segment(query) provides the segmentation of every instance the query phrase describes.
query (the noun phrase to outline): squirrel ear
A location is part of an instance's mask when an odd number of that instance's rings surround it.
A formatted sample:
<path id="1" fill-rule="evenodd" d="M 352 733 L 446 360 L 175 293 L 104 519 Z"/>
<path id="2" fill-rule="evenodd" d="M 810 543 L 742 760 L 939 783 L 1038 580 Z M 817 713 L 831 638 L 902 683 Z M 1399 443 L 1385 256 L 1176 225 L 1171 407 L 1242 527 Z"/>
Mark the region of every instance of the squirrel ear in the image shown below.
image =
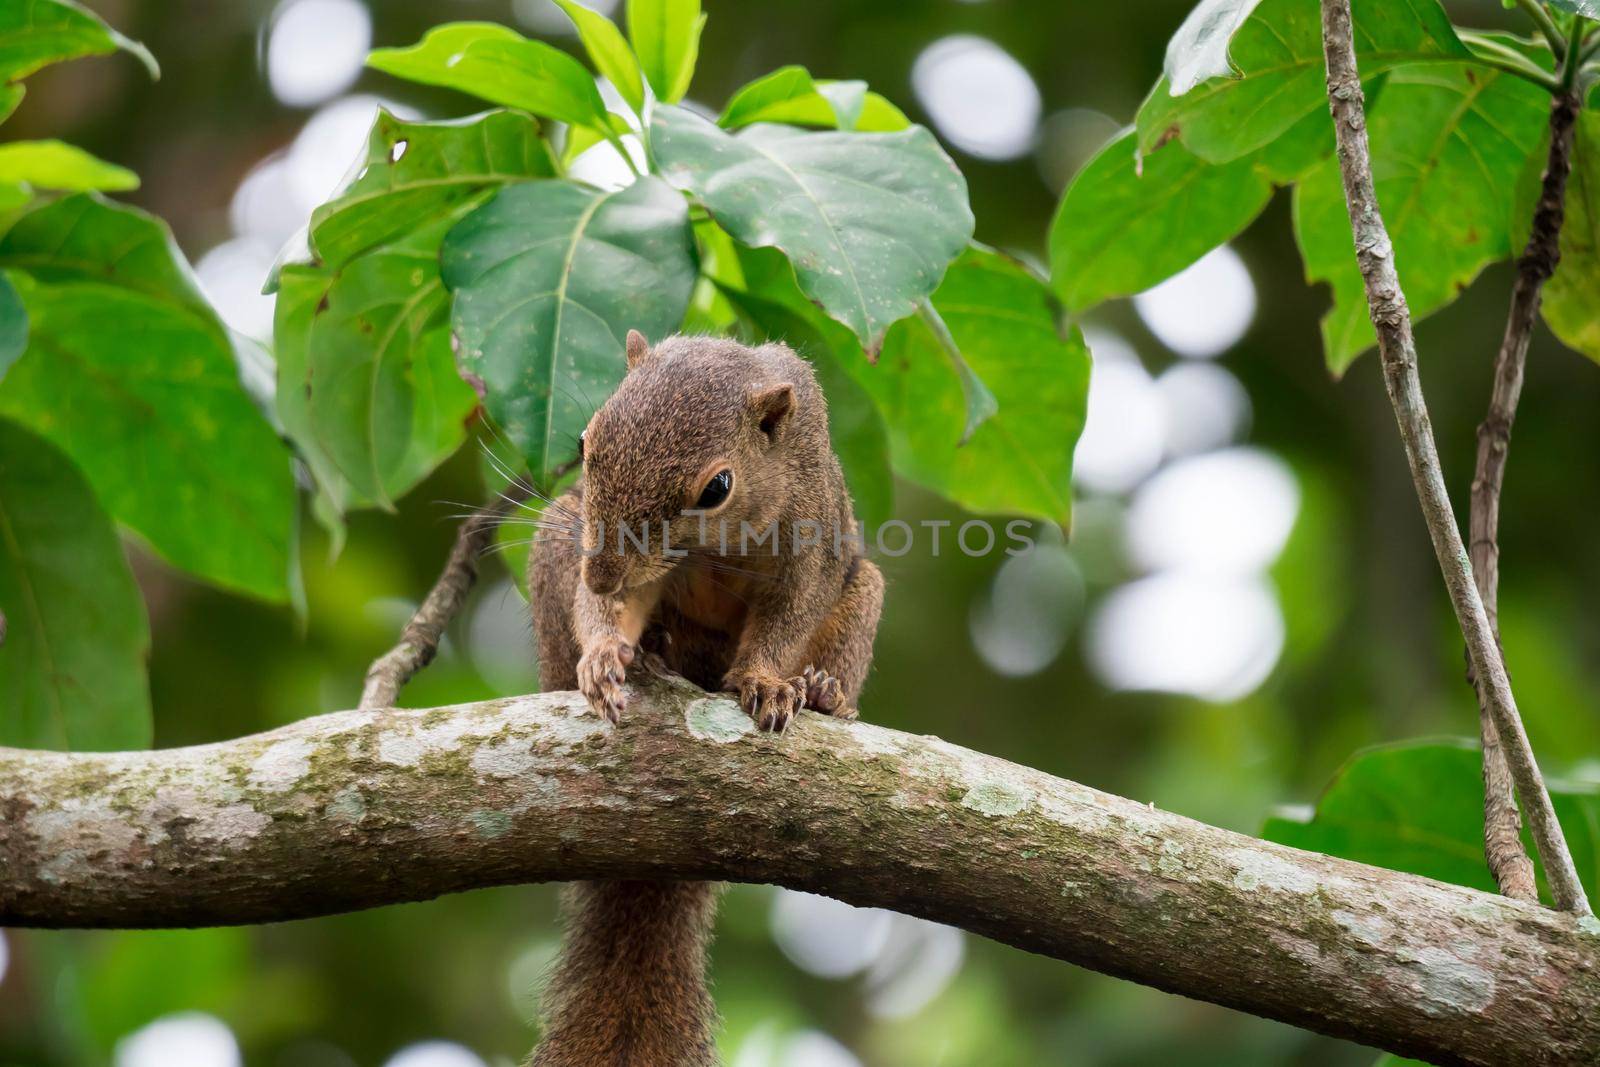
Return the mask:
<path id="1" fill-rule="evenodd" d="M 630 329 L 627 335 L 625 344 L 626 360 L 629 371 L 634 369 L 649 355 L 649 343 L 643 334 L 635 329 Z"/>
<path id="2" fill-rule="evenodd" d="M 761 431 L 771 439 L 775 439 L 777 433 L 793 409 L 794 403 L 794 388 L 789 382 L 763 388 L 752 394 L 750 402 L 751 411 L 757 418 Z"/>

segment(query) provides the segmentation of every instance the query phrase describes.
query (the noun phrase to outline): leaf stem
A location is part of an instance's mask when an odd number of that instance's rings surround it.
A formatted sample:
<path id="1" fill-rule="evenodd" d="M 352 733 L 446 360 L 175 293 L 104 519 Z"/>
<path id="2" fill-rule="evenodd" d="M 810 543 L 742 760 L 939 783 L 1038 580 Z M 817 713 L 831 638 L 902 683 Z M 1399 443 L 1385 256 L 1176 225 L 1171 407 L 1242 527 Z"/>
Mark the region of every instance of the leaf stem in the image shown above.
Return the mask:
<path id="1" fill-rule="evenodd" d="M 1516 0 L 1517 4 L 1537 26 L 1555 56 L 1560 57 L 1565 53 L 1567 45 L 1566 37 L 1561 31 L 1545 7 L 1541 0 Z"/>
<path id="2" fill-rule="evenodd" d="M 1561 86 L 1563 90 L 1571 90 L 1576 84 L 1583 61 L 1583 44 L 1585 33 L 1585 21 L 1582 16 L 1574 16 L 1561 70 Z"/>
<path id="3" fill-rule="evenodd" d="M 1422 389 L 1410 314 L 1395 266 L 1393 245 L 1382 217 L 1374 185 L 1363 94 L 1354 47 L 1351 0 L 1322 0 L 1322 27 L 1329 102 L 1355 252 L 1379 346 L 1385 382 L 1430 538 L 1484 699 L 1505 752 L 1508 767 L 1525 810 L 1558 908 L 1578 914 L 1590 914 L 1589 904 L 1518 712 L 1503 659 L 1452 509 Z"/>
<path id="4" fill-rule="evenodd" d="M 1460 33 L 1460 38 L 1472 52 L 1472 57 L 1477 63 L 1512 74 L 1539 86 L 1552 94 L 1561 92 L 1562 82 L 1556 75 L 1539 67 L 1525 56 L 1486 36 L 1467 31 Z"/>

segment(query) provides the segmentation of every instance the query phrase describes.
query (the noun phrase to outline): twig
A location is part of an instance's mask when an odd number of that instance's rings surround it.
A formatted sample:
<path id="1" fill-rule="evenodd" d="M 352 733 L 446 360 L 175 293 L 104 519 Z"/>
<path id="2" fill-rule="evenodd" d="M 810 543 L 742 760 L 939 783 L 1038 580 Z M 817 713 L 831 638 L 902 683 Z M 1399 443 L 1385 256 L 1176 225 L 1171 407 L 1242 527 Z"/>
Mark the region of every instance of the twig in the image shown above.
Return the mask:
<path id="1" fill-rule="evenodd" d="M 1496 358 L 1489 409 L 1477 432 L 1478 443 L 1470 512 L 1470 563 L 1489 623 L 1498 644 L 1497 594 L 1499 573 L 1498 516 L 1510 436 L 1523 382 L 1525 358 L 1541 301 L 1542 288 L 1559 264 L 1565 190 L 1571 169 L 1575 127 L 1582 103 L 1572 92 L 1555 96 L 1550 115 L 1550 146 L 1540 194 L 1526 247 L 1520 257 L 1505 332 Z M 1488 693 L 1477 682 L 1477 673 L 1469 668 L 1468 679 L 1478 689 L 1485 797 L 1485 854 L 1490 869 L 1504 894 L 1522 899 L 1537 900 L 1534 868 L 1523 848 L 1511 776 L 1489 706 Z"/>
<path id="2" fill-rule="evenodd" d="M 1421 387 L 1409 312 L 1395 269 L 1392 245 L 1380 213 L 1372 177 L 1363 95 L 1355 55 L 1350 0 L 1322 0 L 1323 30 L 1328 92 L 1343 183 L 1359 267 L 1363 277 L 1370 314 L 1377 334 L 1387 391 L 1396 416 L 1418 497 L 1459 625 L 1533 833 L 1558 908 L 1588 915 L 1590 909 L 1515 705 L 1505 668 L 1451 507 Z"/>
<path id="3" fill-rule="evenodd" d="M 359 707 L 364 710 L 393 706 L 401 688 L 433 659 L 445 628 L 459 612 L 478 575 L 478 558 L 488 545 L 500 520 L 532 495 L 531 489 L 519 480 L 513 482 L 493 507 L 462 522 L 442 573 L 402 631 L 400 642 L 372 663 L 366 675 Z"/>

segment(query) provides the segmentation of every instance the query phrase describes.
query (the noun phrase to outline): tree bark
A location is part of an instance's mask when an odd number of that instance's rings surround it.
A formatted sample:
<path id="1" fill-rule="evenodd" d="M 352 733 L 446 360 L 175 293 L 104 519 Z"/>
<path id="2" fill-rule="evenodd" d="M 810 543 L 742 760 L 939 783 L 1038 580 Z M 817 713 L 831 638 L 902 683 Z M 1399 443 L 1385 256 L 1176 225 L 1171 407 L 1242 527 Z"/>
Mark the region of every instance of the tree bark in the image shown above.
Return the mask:
<path id="1" fill-rule="evenodd" d="M 1382 362 L 1386 387 L 1396 417 L 1420 505 L 1463 637 L 1479 692 L 1488 709 L 1541 858 L 1556 907 L 1587 916 L 1591 911 L 1519 715 L 1496 638 L 1475 583 L 1471 565 L 1450 503 L 1422 389 L 1409 311 L 1396 271 L 1392 246 L 1374 189 L 1362 88 L 1356 62 L 1350 0 L 1321 0 L 1328 97 L 1335 130 L 1337 153 L 1357 257 Z"/>
<path id="2" fill-rule="evenodd" d="M 67 754 L 0 749 L 0 926 L 155 927 L 270 922 L 415 900 L 482 886 L 570 879 L 692 879 L 773 883 L 914 914 L 1130 980 L 1444 1064 L 1571 1064 L 1600 1058 L 1600 923 L 1538 906 L 1254 840 L 933 739 L 805 713 L 781 736 L 757 733 L 733 701 L 661 679 L 635 689 L 618 728 L 588 714 L 578 693 L 555 693 L 446 708 L 344 712 L 224 743 L 151 753 Z"/>
<path id="3" fill-rule="evenodd" d="M 1501 495 L 1512 428 L 1522 388 L 1526 355 L 1541 301 L 1542 289 L 1559 264 L 1565 192 L 1571 170 L 1576 122 L 1582 104 L 1572 92 L 1554 97 L 1549 122 L 1551 142 L 1528 241 L 1519 260 L 1504 336 L 1496 357 L 1489 408 L 1477 432 L 1476 468 L 1471 488 L 1469 555 L 1474 576 L 1491 630 L 1499 643 L 1497 597 L 1499 573 L 1498 527 Z M 1489 705 L 1489 696 L 1470 667 L 1469 679 L 1478 691 L 1485 795 L 1485 852 L 1488 865 L 1503 894 L 1523 899 L 1538 900 L 1533 866 L 1523 847 L 1512 778 Z"/>

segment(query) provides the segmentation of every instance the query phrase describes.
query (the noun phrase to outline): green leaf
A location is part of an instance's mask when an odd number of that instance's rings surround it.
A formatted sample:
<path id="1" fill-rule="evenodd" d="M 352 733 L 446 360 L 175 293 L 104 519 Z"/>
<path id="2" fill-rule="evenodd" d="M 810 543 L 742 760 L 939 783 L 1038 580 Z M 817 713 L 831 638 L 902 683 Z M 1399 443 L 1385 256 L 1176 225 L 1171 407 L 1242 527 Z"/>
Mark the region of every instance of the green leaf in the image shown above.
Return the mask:
<path id="1" fill-rule="evenodd" d="M 23 99 L 25 94 L 25 87 L 19 83 L 15 84 L 0 85 L 0 122 L 4 121 L 12 115 Z"/>
<path id="2" fill-rule="evenodd" d="M 1489 891 L 1496 889 L 1483 855 L 1483 800 L 1480 751 L 1474 743 L 1451 741 L 1423 741 L 1376 747 L 1357 754 L 1339 771 L 1318 802 L 1314 817 L 1306 821 L 1275 816 L 1267 821 L 1262 836 L 1279 843 Z M 1548 783 L 1555 812 L 1564 829 L 1581 879 L 1592 895 L 1600 885 L 1600 787 Z"/>
<path id="3" fill-rule="evenodd" d="M 58 140 L 9 142 L 0 146 L 0 182 L 25 183 L 40 188 L 73 191 L 105 190 L 111 192 L 138 188 L 139 178 L 133 171 L 100 160 L 86 151 Z"/>
<path id="4" fill-rule="evenodd" d="M 1512 211 L 1519 178 L 1547 123 L 1548 94 L 1514 75 L 1467 64 L 1427 64 L 1394 70 L 1368 117 L 1375 187 L 1394 249 L 1394 261 L 1414 319 L 1420 319 L 1450 302 L 1485 266 L 1512 254 Z M 1337 162 L 1330 159 L 1303 175 L 1294 192 L 1295 229 L 1309 280 L 1331 282 L 1335 303 L 1321 323 L 1327 364 L 1338 375 L 1375 341 L 1358 268 Z"/>
<path id="5" fill-rule="evenodd" d="M 640 65 L 659 102 L 675 105 L 687 93 L 696 65 L 700 39 L 706 16 L 702 14 L 700 0 L 629 0 L 627 8 L 628 32 Z"/>
<path id="6" fill-rule="evenodd" d="M 366 61 L 371 67 L 411 81 L 455 89 L 501 105 L 579 125 L 607 128 L 607 111 L 591 74 L 577 60 L 548 44 L 528 39 L 508 28 L 494 23 L 452 23 L 430 30 L 418 44 L 406 49 L 393 48 L 374 50 Z"/>
<path id="7" fill-rule="evenodd" d="M 448 327 L 449 300 L 439 276 L 438 253 L 447 230 L 481 201 L 470 200 L 410 235 L 362 255 L 334 273 L 311 317 L 303 389 L 312 430 L 320 446 L 360 498 L 386 506 L 417 484 L 460 445 L 465 436 L 465 421 L 478 403 L 472 389 L 455 372 Z"/>
<path id="8" fill-rule="evenodd" d="M 911 313 L 937 286 L 948 264 L 964 247 L 974 228 L 964 179 L 928 131 L 917 126 L 899 133 L 869 134 L 807 132 L 777 125 L 758 125 L 734 136 L 685 109 L 660 106 L 654 115 L 652 147 L 664 178 L 693 193 L 728 232 L 748 247 L 779 247 L 794 265 L 801 288 L 835 318 L 849 326 L 874 355 L 889 325 Z"/>
<path id="9" fill-rule="evenodd" d="M 533 119 L 518 113 L 500 110 L 460 123 L 403 122 L 381 111 L 371 133 L 365 166 L 349 188 L 314 213 L 309 237 L 321 265 L 286 269 L 281 279 L 275 327 L 279 373 L 278 412 L 287 432 L 307 461 L 330 509 L 389 504 L 410 490 L 459 447 L 478 398 L 457 373 L 448 335 L 448 298 L 439 279 L 438 254 L 445 232 L 503 184 L 554 174 L 554 163 Z"/>
<path id="10" fill-rule="evenodd" d="M 799 66 L 786 66 L 745 85 L 730 98 L 717 123 L 725 129 L 735 129 L 762 121 L 866 132 L 891 132 L 907 128 L 911 124 L 894 105 L 879 95 L 868 91 L 864 81 L 814 81 L 806 69 Z"/>
<path id="11" fill-rule="evenodd" d="M 159 68 L 154 58 L 144 46 L 117 33 L 91 12 L 69 0 L 28 0 L 0 5 L 0 81 L 15 81 L 49 64 L 78 57 L 107 54 L 120 49 L 127 51 L 142 62 L 153 79 L 159 77 Z"/>
<path id="12" fill-rule="evenodd" d="M 886 428 L 872 398 L 846 369 L 847 362 L 864 360 L 859 345 L 847 330 L 818 314 L 799 293 L 787 263 L 774 251 L 747 252 L 746 263 L 762 265 L 760 272 L 778 283 L 760 282 L 752 271 L 752 291 L 724 290 L 742 318 L 746 340 L 753 344 L 772 339 L 786 343 L 811 364 L 827 398 L 830 439 L 842 466 L 858 518 L 869 528 L 879 527 L 893 516 L 893 485 Z"/>
<path id="13" fill-rule="evenodd" d="M 608 17 L 574 0 L 554 0 L 571 19 L 590 58 L 598 72 L 613 84 L 622 97 L 636 113 L 643 114 L 644 96 L 643 83 L 638 61 L 619 29 Z"/>
<path id="14" fill-rule="evenodd" d="M 968 410 L 958 377 L 922 319 L 906 319 L 890 332 L 877 366 L 855 361 L 848 368 L 876 400 L 888 426 L 896 471 L 975 512 L 1032 515 L 1070 524 L 1072 452 L 1085 421 L 1090 355 L 1076 326 L 1062 332 L 1049 288 L 1021 265 L 999 253 L 974 246 L 953 264 L 932 300 L 974 372 L 992 388 L 999 409 L 961 445 Z"/>
<path id="15" fill-rule="evenodd" d="M 1579 114 L 1572 166 L 1565 201 L 1566 214 L 1560 240 L 1561 256 L 1557 270 L 1544 287 L 1542 309 L 1545 322 L 1562 342 L 1600 363 L 1600 251 L 1600 113 L 1590 110 Z"/>
<path id="16" fill-rule="evenodd" d="M 6 619 L 5 640 L 0 646 L 0 744 L 49 749 L 129 749 L 148 746 L 152 729 L 145 665 L 150 641 L 145 609 L 114 528 L 79 471 L 59 450 L 15 423 L 0 418 L 0 610 Z"/>
<path id="17" fill-rule="evenodd" d="M 1589 19 L 1600 20 L 1600 0 L 1543 0 L 1548 6 L 1567 13 L 1579 15 Z"/>
<path id="18" fill-rule="evenodd" d="M 25 352 L 28 336 L 28 322 L 26 310 L 16 288 L 4 274 L 0 272 L 0 382 L 4 379 L 6 371 Z"/>
<path id="19" fill-rule="evenodd" d="M 1313 112 L 1327 113 L 1319 4 L 1314 0 L 1204 0 L 1189 16 L 1169 46 L 1165 73 L 1141 108 L 1137 118 L 1139 152 L 1150 153 L 1176 138 L 1202 159 L 1217 163 L 1228 162 L 1264 147 Z M 1456 35 L 1437 0 L 1354 0 L 1354 26 L 1361 77 L 1368 79 L 1398 65 L 1420 60 L 1465 59 L 1470 53 Z"/>
<path id="20" fill-rule="evenodd" d="M 1223 165 L 1207 164 L 1176 143 L 1144 159 L 1140 168 L 1133 129 L 1115 138 L 1085 165 L 1066 191 L 1050 231 L 1052 284 L 1069 311 L 1079 313 L 1107 299 L 1140 292 L 1185 268 L 1213 248 L 1235 236 L 1259 214 L 1271 197 L 1272 184 L 1251 156 Z"/>
<path id="21" fill-rule="evenodd" d="M 443 217 L 487 188 L 529 178 L 555 176 L 558 170 L 536 121 L 512 111 L 494 111 L 454 122 L 406 122 L 381 109 L 368 138 L 367 155 L 355 181 L 313 212 L 309 234 L 310 245 L 323 265 L 339 268 L 358 255 L 405 236 L 428 221 Z"/>
<path id="22" fill-rule="evenodd" d="M 608 192 L 570 181 L 541 180 L 508 187 L 450 231 L 442 252 L 444 282 L 455 294 L 453 317 L 462 369 L 481 382 L 488 412 L 527 460 L 537 481 L 548 482 L 551 471 L 576 453 L 576 436 L 623 376 L 623 342 L 628 329 L 638 329 L 656 341 L 678 328 L 688 304 L 697 273 L 686 201 L 662 180 L 646 176 L 621 191 Z"/>
<path id="23" fill-rule="evenodd" d="M 177 566 L 223 586 L 281 602 L 287 595 L 295 495 L 286 453 L 275 433 L 242 387 L 229 337 L 196 287 L 164 224 L 135 209 L 79 194 L 29 209 L 0 240 L 0 265 L 17 285 L 30 320 L 29 348 L 0 384 L 0 411 L 50 440 L 74 458 L 111 514 L 143 535 L 154 550 Z"/>

